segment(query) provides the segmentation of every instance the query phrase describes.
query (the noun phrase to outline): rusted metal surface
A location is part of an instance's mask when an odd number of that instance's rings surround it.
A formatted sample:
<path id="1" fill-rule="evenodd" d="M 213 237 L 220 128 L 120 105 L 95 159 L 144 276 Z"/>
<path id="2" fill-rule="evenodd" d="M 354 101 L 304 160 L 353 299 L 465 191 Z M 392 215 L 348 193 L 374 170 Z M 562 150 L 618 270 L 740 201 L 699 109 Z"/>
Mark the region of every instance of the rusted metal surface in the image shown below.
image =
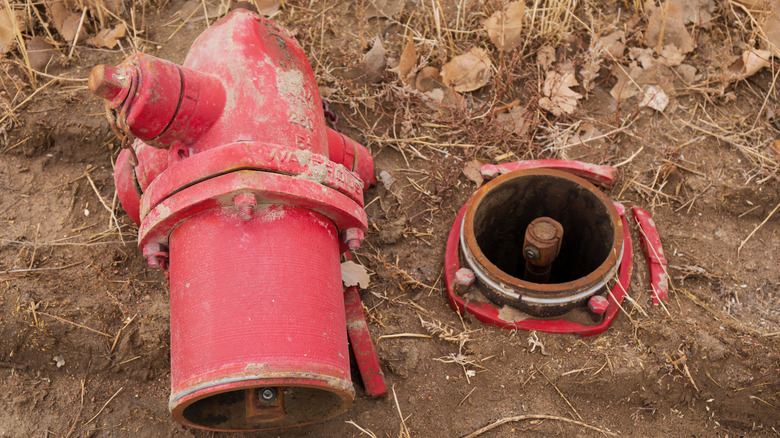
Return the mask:
<path id="1" fill-rule="evenodd" d="M 123 149 L 119 154 L 116 161 L 114 169 L 114 181 L 118 196 L 126 212 L 136 225 L 140 225 L 140 215 L 141 191 L 138 185 L 132 163 L 131 151 L 128 149 Z"/>
<path id="2" fill-rule="evenodd" d="M 532 221 L 526 229 L 523 247 L 523 256 L 526 261 L 523 280 L 536 283 L 545 283 L 549 282 L 553 262 L 554 262 L 560 251 L 564 230 L 560 223 L 549 217 L 540 217 Z"/>
<path id="3" fill-rule="evenodd" d="M 250 424 L 277 423 L 284 421 L 284 392 L 279 388 L 262 387 L 244 390 L 246 413 L 246 422 Z"/>
<path id="4" fill-rule="evenodd" d="M 539 169 L 549 169 L 565 171 L 589 181 L 592 183 L 608 189 L 612 188 L 617 177 L 617 169 L 611 166 L 599 165 L 571 160 L 544 159 L 546 160 L 529 160 L 506 163 L 496 165 L 490 164 L 483 165 L 480 171 L 483 177 L 488 180 L 493 179 L 501 175 L 518 170 Z"/>
<path id="5" fill-rule="evenodd" d="M 468 201 L 461 229 L 461 249 L 467 264 L 486 287 L 482 291 L 492 302 L 510 306 L 534 316 L 554 316 L 583 304 L 615 275 L 623 251 L 624 229 L 620 216 L 610 200 L 594 186 L 582 179 L 562 171 L 544 169 L 516 171 L 499 177 L 478 189 Z M 523 280 L 525 262 L 520 244 L 528 225 L 537 217 L 550 217 L 561 223 L 566 233 L 559 255 L 553 264 L 549 283 L 541 284 Z"/>
<path id="6" fill-rule="evenodd" d="M 218 21 L 197 38 L 182 65 L 143 54 L 133 55 L 116 67 L 97 66 L 90 77 L 89 87 L 105 100 L 109 121 L 124 145 L 114 174 L 121 203 L 139 226 L 139 245 L 151 266 L 168 269 L 171 303 L 171 413 L 176 420 L 189 426 L 216 431 L 246 431 L 290 427 L 324 420 L 345 411 L 353 400 L 347 338 L 347 315 L 359 366 L 371 396 L 386 392 L 379 364 L 363 315 L 357 290 L 348 290 L 346 307 L 338 254 L 359 247 L 368 228 L 362 191 L 375 181 L 369 150 L 338 133 L 327 131 L 314 74 L 300 46 L 288 31 L 257 14 L 239 9 Z"/>
<path id="7" fill-rule="evenodd" d="M 534 330 L 555 333 L 572 333 L 583 337 L 597 335 L 607 330 L 620 312 L 620 308 L 625 298 L 626 292 L 629 288 L 633 268 L 632 261 L 632 243 L 630 234 L 626 233 L 624 237 L 622 254 L 617 282 L 608 293 L 607 298 L 609 305 L 600 322 L 590 324 L 579 321 L 567 319 L 565 315 L 559 317 L 539 319 L 529 316 L 524 319 L 516 320 L 509 320 L 502 316 L 502 308 L 492 303 L 475 301 L 459 295 L 456 291 L 457 282 L 455 275 L 464 263 L 461 256 L 460 245 L 461 225 L 467 209 L 469 201 L 458 212 L 448 237 L 445 258 L 445 281 L 448 303 L 455 310 L 463 314 L 467 312 L 473 315 L 481 322 L 502 328 L 514 330 Z M 625 230 L 629 228 L 622 205 L 615 203 L 615 207 Z"/>
<path id="8" fill-rule="evenodd" d="M 649 274 L 652 291 L 652 302 L 653 306 L 659 306 L 661 301 L 668 302 L 668 296 L 669 282 L 666 270 L 667 261 L 666 261 L 661 241 L 655 223 L 647 211 L 638 207 L 632 207 L 632 213 L 640 231 L 640 244 L 648 264 Z"/>

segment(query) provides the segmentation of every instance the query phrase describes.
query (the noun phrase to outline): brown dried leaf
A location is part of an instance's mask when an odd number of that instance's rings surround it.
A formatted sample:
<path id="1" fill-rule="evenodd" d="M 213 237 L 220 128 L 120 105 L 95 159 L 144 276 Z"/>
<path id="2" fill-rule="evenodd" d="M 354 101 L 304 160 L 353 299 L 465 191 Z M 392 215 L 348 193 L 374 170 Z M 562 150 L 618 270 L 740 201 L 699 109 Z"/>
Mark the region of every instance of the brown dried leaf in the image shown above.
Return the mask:
<path id="1" fill-rule="evenodd" d="M 65 41 L 71 44 L 74 40 L 81 20 L 81 14 L 70 11 L 62 0 L 55 0 L 49 4 L 50 13 L 54 26 Z M 86 35 L 86 30 L 83 25 L 79 32 L 78 41 L 82 40 Z"/>
<path id="2" fill-rule="evenodd" d="M 734 79 L 744 79 L 753 75 L 763 68 L 770 65 L 771 52 L 766 50 L 747 50 L 744 51 L 740 60 L 739 60 L 729 67 L 729 72 L 733 80 Z"/>
<path id="3" fill-rule="evenodd" d="M 537 55 L 537 62 L 546 72 L 552 65 L 556 59 L 555 50 L 552 46 L 546 45 L 538 50 Z"/>
<path id="4" fill-rule="evenodd" d="M 570 89 L 570 87 L 579 85 L 573 72 L 568 71 L 561 73 L 549 71 L 543 85 L 543 90 L 544 97 L 539 100 L 539 106 L 557 116 L 573 113 L 576 108 L 578 99 L 582 99 L 582 95 Z"/>
<path id="5" fill-rule="evenodd" d="M 256 7 L 257 11 L 260 15 L 269 16 L 273 15 L 280 10 L 280 0 L 256 0 L 254 3 Z"/>
<path id="6" fill-rule="evenodd" d="M 370 0 L 370 4 L 366 6 L 365 17 L 369 19 L 379 17 L 394 18 L 399 15 L 405 6 L 407 0 Z"/>
<path id="7" fill-rule="evenodd" d="M 618 80 L 609 93 L 614 99 L 618 101 L 627 99 L 637 95 L 640 91 L 634 83 L 628 77 L 635 78 L 644 70 L 642 68 L 637 66 L 629 67 L 617 65 L 612 69 L 612 74 L 616 76 Z"/>
<path id="8" fill-rule="evenodd" d="M 44 71 L 46 67 L 52 59 L 60 58 L 61 54 L 55 50 L 53 45 L 49 44 L 44 38 L 37 36 L 26 41 L 26 45 L 30 66 L 35 70 L 40 71 Z"/>
<path id="9" fill-rule="evenodd" d="M 475 159 L 468 162 L 464 165 L 463 172 L 466 177 L 470 180 L 476 183 L 477 187 L 480 187 L 484 181 L 484 180 L 480 171 L 481 167 L 486 163 Z"/>
<path id="10" fill-rule="evenodd" d="M 504 11 L 497 11 L 488 18 L 484 23 L 489 37 L 491 41 L 499 50 L 506 51 L 512 50 L 519 46 L 523 39 L 522 32 L 525 9 L 525 4 L 523 0 L 510 3 Z"/>
<path id="11" fill-rule="evenodd" d="M 118 40 L 124 37 L 126 33 L 126 26 L 122 23 L 120 23 L 112 29 L 104 29 L 99 32 L 93 37 L 88 39 L 87 43 L 96 47 L 103 47 L 113 49 L 117 44 Z"/>
<path id="12" fill-rule="evenodd" d="M 486 85 L 489 81 L 491 76 L 492 63 L 486 51 L 480 48 L 472 48 L 469 52 L 455 57 L 443 66 L 441 73 L 445 84 L 453 87 L 458 92 L 468 92 L 476 90 Z"/>
<path id="13" fill-rule="evenodd" d="M 601 42 L 604 48 L 613 58 L 618 59 L 622 56 L 624 51 L 626 47 L 624 42 L 625 38 L 625 31 L 616 31 L 612 33 L 601 38 Z"/>
<path id="14" fill-rule="evenodd" d="M 682 64 L 674 68 L 680 75 L 686 83 L 691 84 L 696 80 L 696 76 L 697 70 L 694 66 L 687 64 Z"/>
<path id="15" fill-rule="evenodd" d="M 409 35 L 407 43 L 400 57 L 398 65 L 394 68 L 390 70 L 398 75 L 405 84 L 410 80 L 409 75 L 417 61 L 418 56 L 412 36 Z"/>
<path id="16" fill-rule="evenodd" d="M 350 260 L 345 262 L 341 263 L 341 271 L 343 283 L 347 287 L 358 286 L 362 289 L 366 289 L 369 286 L 370 278 L 365 267 Z"/>
<path id="17" fill-rule="evenodd" d="M 712 19 L 712 13 L 715 9 L 716 4 L 714 0 L 672 0 L 672 3 L 676 4 L 681 7 L 683 19 L 686 25 L 692 23 L 698 26 L 706 26 Z"/>
<path id="18" fill-rule="evenodd" d="M 416 76 L 415 85 L 416 89 L 422 92 L 427 92 L 439 87 L 443 86 L 443 80 L 439 70 L 430 66 L 428 66 L 421 69 Z"/>
<path id="19" fill-rule="evenodd" d="M 517 106 L 513 107 L 507 112 L 499 114 L 496 117 L 497 122 L 501 125 L 504 130 L 518 135 L 523 136 L 527 134 L 531 125 L 531 120 L 533 113 L 526 108 Z"/>
<path id="20" fill-rule="evenodd" d="M 14 11 L 13 13 L 9 13 L 9 9 L 5 9 L 0 10 L 0 56 L 14 49 L 16 45 L 16 34 L 14 26 L 24 26 L 23 15 L 19 16 L 21 11 Z M 25 29 L 21 28 L 18 30 L 22 31 Z"/>
<path id="21" fill-rule="evenodd" d="M 663 32 L 662 46 L 674 45 L 684 54 L 691 52 L 694 48 L 694 43 L 693 39 L 688 32 L 685 26 L 682 7 L 674 3 L 670 3 L 666 7 L 662 6 L 655 9 L 652 13 L 648 21 L 648 28 L 645 35 L 645 42 L 648 47 L 656 48 Z"/>
<path id="22" fill-rule="evenodd" d="M 659 112 L 663 112 L 669 103 L 669 99 L 665 92 L 660 87 L 653 85 L 644 88 L 641 103 L 640 101 L 639 107 L 649 107 Z"/>

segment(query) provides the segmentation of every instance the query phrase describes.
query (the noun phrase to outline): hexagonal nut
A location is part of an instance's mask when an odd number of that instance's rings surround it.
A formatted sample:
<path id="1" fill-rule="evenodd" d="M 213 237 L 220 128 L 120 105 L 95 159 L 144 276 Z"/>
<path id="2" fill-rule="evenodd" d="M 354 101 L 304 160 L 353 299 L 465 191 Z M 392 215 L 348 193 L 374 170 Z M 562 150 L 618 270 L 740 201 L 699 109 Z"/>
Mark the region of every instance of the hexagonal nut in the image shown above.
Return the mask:
<path id="1" fill-rule="evenodd" d="M 365 237 L 364 233 L 361 229 L 357 228 L 350 228 L 344 231 L 343 238 L 344 242 L 350 250 L 355 250 L 359 248 L 361 244 Z"/>
<path id="2" fill-rule="evenodd" d="M 470 269 L 466 268 L 461 268 L 456 271 L 455 276 L 455 281 L 457 285 L 465 288 L 470 286 L 474 284 L 476 279 L 474 272 Z"/>
<path id="3" fill-rule="evenodd" d="M 153 256 L 157 253 L 166 251 L 162 244 L 156 243 L 150 243 L 143 246 L 142 250 L 143 256 L 148 258 Z"/>
<path id="4" fill-rule="evenodd" d="M 604 314 L 609 306 L 609 301 L 604 297 L 600 295 L 595 295 L 590 298 L 588 302 L 588 306 L 590 311 L 595 314 Z"/>

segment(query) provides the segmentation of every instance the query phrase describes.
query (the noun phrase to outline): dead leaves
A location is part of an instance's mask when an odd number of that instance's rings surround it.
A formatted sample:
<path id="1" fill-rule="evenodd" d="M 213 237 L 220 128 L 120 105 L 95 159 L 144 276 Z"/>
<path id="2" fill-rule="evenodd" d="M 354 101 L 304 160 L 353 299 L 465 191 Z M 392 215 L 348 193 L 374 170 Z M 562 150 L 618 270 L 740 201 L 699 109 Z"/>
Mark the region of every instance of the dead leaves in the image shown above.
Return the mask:
<path id="1" fill-rule="evenodd" d="M 46 41 L 44 38 L 37 36 L 26 41 L 27 51 L 29 61 L 32 68 L 37 71 L 45 71 L 50 62 L 64 56 L 57 52 L 54 46 Z"/>
<path id="2" fill-rule="evenodd" d="M 441 74 L 445 84 L 453 87 L 456 92 L 468 92 L 476 90 L 486 85 L 491 78 L 492 72 L 492 62 L 487 52 L 483 49 L 474 47 L 466 53 L 453 58 L 442 67 Z"/>
<path id="3" fill-rule="evenodd" d="M 500 50 L 505 51 L 510 51 L 518 47 L 523 40 L 522 30 L 525 11 L 525 4 L 523 0 L 510 3 L 505 10 L 497 11 L 486 20 L 484 24 L 491 42 Z"/>
<path id="4" fill-rule="evenodd" d="M 5 9 L 0 10 L 0 56 L 14 49 L 16 45 L 17 30 L 20 33 L 25 30 L 26 25 L 23 19 L 23 13 L 20 11 L 10 11 L 4 8 Z"/>
<path id="5" fill-rule="evenodd" d="M 78 42 L 86 37 L 86 30 L 81 20 L 83 13 L 79 14 L 68 9 L 64 1 L 60 0 L 48 3 L 51 18 L 55 28 L 65 41 L 69 43 Z M 78 40 L 76 38 L 78 31 Z"/>
<path id="6" fill-rule="evenodd" d="M 741 80 L 751 76 L 770 64 L 771 52 L 767 50 L 745 50 L 740 59 L 729 68 L 729 73 L 733 79 Z"/>
<path id="7" fill-rule="evenodd" d="M 542 90 L 544 95 L 538 102 L 539 106 L 557 116 L 573 113 L 577 105 L 577 101 L 584 96 L 574 91 L 570 87 L 580 85 L 575 77 L 574 73 L 569 71 L 561 73 L 554 71 L 548 71 Z"/>
<path id="8" fill-rule="evenodd" d="M 341 271 L 343 283 L 347 287 L 358 286 L 362 289 L 365 289 L 369 286 L 370 280 L 368 273 L 365 267 L 350 260 L 345 262 L 341 263 Z"/>
<path id="9" fill-rule="evenodd" d="M 646 44 L 650 47 L 657 48 L 658 53 L 665 48 L 667 52 L 675 53 L 678 52 L 685 54 L 690 53 L 694 48 L 694 41 L 685 26 L 682 7 L 674 2 L 670 2 L 653 10 L 648 21 L 648 26 L 645 36 Z"/>
<path id="10" fill-rule="evenodd" d="M 122 23 L 120 23 L 112 29 L 105 29 L 98 32 L 95 36 L 88 39 L 87 43 L 94 46 L 112 49 L 117 46 L 118 40 L 124 37 L 126 33 L 126 26 Z"/>
<path id="11" fill-rule="evenodd" d="M 406 45 L 401 55 L 398 65 L 389 71 L 398 74 L 402 81 L 407 84 L 410 79 L 410 74 L 417 61 L 418 54 L 412 36 L 410 34 Z"/>

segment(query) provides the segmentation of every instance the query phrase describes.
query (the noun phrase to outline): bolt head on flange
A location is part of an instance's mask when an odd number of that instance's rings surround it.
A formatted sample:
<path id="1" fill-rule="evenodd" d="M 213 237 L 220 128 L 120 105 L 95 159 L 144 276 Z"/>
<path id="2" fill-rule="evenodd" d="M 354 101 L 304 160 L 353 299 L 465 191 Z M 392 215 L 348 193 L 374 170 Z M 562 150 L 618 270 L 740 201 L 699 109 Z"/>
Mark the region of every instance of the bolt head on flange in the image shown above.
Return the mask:
<path id="1" fill-rule="evenodd" d="M 143 256 L 147 258 L 148 265 L 155 268 L 160 267 L 164 257 L 167 261 L 167 249 L 161 244 L 155 243 L 151 243 L 145 245 L 142 250 Z"/>
<path id="2" fill-rule="evenodd" d="M 600 295 L 594 295 L 589 299 L 588 304 L 589 309 L 592 313 L 597 314 L 603 314 L 606 312 L 609 305 L 608 299 Z"/>
<path id="3" fill-rule="evenodd" d="M 234 200 L 234 205 L 238 207 L 240 217 L 246 220 L 251 219 L 254 213 L 254 208 L 257 203 L 255 195 L 252 193 L 243 192 L 235 195 Z"/>
<path id="4" fill-rule="evenodd" d="M 365 237 L 364 232 L 358 228 L 348 228 L 344 233 L 344 242 L 350 250 L 355 250 L 359 248 L 363 241 Z"/>
<path id="5" fill-rule="evenodd" d="M 455 276 L 455 280 L 457 285 L 463 287 L 468 287 L 474 284 L 476 278 L 474 273 L 471 269 L 465 268 L 461 268 L 456 271 Z"/>

